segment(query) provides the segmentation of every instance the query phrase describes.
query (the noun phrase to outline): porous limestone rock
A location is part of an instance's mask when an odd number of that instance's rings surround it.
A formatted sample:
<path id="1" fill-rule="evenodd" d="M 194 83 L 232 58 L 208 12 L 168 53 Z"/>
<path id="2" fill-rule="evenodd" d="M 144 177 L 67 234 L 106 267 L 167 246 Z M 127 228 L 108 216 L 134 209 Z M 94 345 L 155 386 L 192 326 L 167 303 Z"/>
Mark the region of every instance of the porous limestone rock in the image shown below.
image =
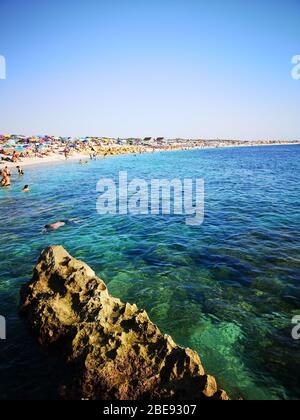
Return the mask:
<path id="1" fill-rule="evenodd" d="M 34 272 L 33 279 L 22 288 L 20 314 L 27 318 L 34 333 L 42 346 L 63 356 L 72 369 L 73 382 L 63 388 L 63 397 L 69 399 L 118 400 L 157 399 L 197 400 L 206 399 L 228 399 L 227 393 L 218 389 L 215 379 L 205 373 L 197 353 L 187 348 L 182 348 L 176 345 L 170 336 L 162 335 L 158 327 L 151 322 L 146 312 L 135 305 L 124 303 L 110 295 L 104 282 L 84 263 L 73 258 L 60 246 L 52 246 L 43 251 Z"/>

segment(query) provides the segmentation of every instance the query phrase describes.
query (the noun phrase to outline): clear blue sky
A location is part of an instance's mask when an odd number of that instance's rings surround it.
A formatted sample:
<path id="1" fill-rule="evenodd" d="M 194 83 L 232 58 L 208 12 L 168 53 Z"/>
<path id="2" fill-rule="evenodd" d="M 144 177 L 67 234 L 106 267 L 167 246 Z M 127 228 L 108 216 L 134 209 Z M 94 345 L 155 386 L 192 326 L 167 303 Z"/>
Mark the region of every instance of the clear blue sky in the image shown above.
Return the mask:
<path id="1" fill-rule="evenodd" d="M 1 31 L 0 36 L 0 54 L 7 58 L 7 81 L 0 80 L 0 133 L 48 134 L 61 135 L 148 136 L 256 139 L 260 138 L 293 139 L 300 138 L 300 82 L 291 78 L 292 56 L 300 53 L 300 0 L 292 0 L 85 0 L 0 0 Z"/>

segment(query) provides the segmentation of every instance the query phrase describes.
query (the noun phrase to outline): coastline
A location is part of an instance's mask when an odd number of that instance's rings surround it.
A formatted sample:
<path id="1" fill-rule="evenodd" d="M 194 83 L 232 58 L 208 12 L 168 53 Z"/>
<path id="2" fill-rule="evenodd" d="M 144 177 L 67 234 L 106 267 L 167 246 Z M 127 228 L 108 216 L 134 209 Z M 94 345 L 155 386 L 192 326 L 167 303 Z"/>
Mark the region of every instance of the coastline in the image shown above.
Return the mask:
<path id="1" fill-rule="evenodd" d="M 249 142 L 249 145 L 245 142 L 236 142 L 232 141 L 227 144 L 223 142 L 213 142 L 210 146 L 209 144 L 199 145 L 192 145 L 163 147 L 154 149 L 147 146 L 135 147 L 129 148 L 131 147 L 108 148 L 106 152 L 102 149 L 97 154 L 98 157 L 108 157 L 120 155 L 141 154 L 188 151 L 197 150 L 207 150 L 252 147 L 260 147 L 283 146 L 296 145 L 300 146 L 300 141 L 290 142 Z M 0 161 L 0 170 L 6 166 L 10 168 L 15 168 L 18 166 L 24 167 L 35 166 L 42 164 L 71 162 L 89 159 L 89 154 L 87 153 L 75 153 L 66 159 L 61 153 L 54 153 L 50 156 L 47 156 L 42 158 L 38 157 L 22 158 L 20 162 L 16 163 L 3 161 Z"/>
<path id="2" fill-rule="evenodd" d="M 0 162 L 1 164 L 0 169 L 6 166 L 10 168 L 15 168 L 18 166 L 24 167 L 33 166 L 44 164 L 65 162 L 72 161 L 78 161 L 81 159 L 86 159 L 87 157 L 88 156 L 82 154 L 78 154 L 71 156 L 66 160 L 63 156 L 59 154 L 55 154 L 55 155 L 42 158 L 37 157 L 29 158 L 22 158 L 20 162 L 16 163 L 9 162 L 3 161 Z"/>

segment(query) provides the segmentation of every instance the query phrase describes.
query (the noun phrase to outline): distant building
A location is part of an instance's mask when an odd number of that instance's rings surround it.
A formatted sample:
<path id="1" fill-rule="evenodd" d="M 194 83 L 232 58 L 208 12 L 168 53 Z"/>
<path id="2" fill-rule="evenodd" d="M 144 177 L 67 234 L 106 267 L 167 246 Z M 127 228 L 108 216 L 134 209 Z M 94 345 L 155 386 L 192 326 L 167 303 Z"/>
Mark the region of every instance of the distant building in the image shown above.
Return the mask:
<path id="1" fill-rule="evenodd" d="M 156 138 L 156 141 L 159 143 L 161 143 L 165 141 L 165 138 L 163 137 L 160 137 Z"/>
<path id="2" fill-rule="evenodd" d="M 145 137 L 143 141 L 148 143 L 153 141 L 154 140 L 153 137 Z"/>

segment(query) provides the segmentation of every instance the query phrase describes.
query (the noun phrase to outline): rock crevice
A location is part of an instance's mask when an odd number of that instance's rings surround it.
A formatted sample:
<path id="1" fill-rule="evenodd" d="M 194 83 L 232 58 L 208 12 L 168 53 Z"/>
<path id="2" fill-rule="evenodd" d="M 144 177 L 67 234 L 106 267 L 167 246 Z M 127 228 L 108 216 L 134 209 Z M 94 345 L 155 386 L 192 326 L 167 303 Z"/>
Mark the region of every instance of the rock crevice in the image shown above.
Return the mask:
<path id="1" fill-rule="evenodd" d="M 62 246 L 52 246 L 43 251 L 34 272 L 32 280 L 22 288 L 20 314 L 27 318 L 34 333 L 42 346 L 52 351 L 58 350 L 70 366 L 74 368 L 73 383 L 64 389 L 64 396 L 71 399 L 121 400 L 156 399 L 200 400 L 205 399 L 228 399 L 227 393 L 218 389 L 215 379 L 205 373 L 197 353 L 187 348 L 182 348 L 175 344 L 171 337 L 161 333 L 157 326 L 152 323 L 144 310 L 138 309 L 136 305 L 126 304 L 110 295 L 105 284 L 86 264 L 71 257 Z"/>

